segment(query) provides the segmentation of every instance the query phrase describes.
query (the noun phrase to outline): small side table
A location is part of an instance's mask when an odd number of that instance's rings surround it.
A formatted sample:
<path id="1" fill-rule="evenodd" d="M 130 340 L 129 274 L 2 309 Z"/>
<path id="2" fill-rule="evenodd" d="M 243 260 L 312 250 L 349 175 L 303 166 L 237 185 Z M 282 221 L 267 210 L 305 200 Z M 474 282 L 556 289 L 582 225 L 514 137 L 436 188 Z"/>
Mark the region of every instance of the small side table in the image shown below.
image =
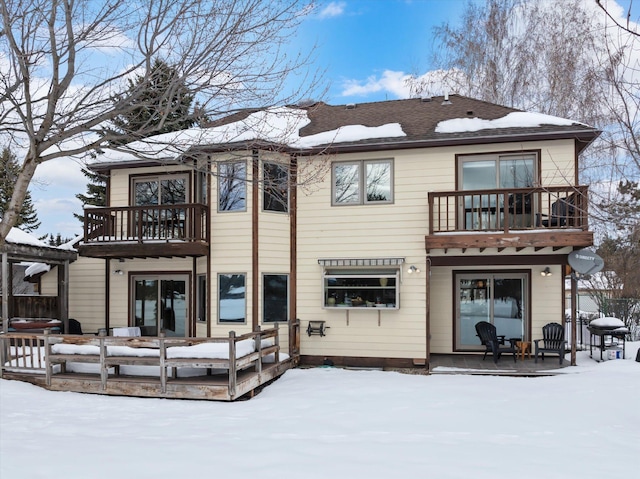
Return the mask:
<path id="1" fill-rule="evenodd" d="M 520 340 L 515 343 L 516 348 L 521 360 L 524 360 L 526 354 L 528 359 L 530 359 L 531 355 L 531 342 L 527 341 L 520 341 Z"/>

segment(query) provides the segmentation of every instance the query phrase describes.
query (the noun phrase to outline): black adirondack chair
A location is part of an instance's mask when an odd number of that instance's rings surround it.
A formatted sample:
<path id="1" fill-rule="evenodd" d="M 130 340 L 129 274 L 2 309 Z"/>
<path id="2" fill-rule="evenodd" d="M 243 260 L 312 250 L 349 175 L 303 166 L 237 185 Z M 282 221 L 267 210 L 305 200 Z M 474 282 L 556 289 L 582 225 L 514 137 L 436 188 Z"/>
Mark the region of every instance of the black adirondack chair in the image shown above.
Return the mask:
<path id="1" fill-rule="evenodd" d="M 517 352 L 514 345 L 510 339 L 508 345 L 505 344 L 505 336 L 498 336 L 496 332 L 496 327 L 492 324 L 485 321 L 477 322 L 475 326 L 477 334 L 481 342 L 485 347 L 485 352 L 483 357 L 483 361 L 486 357 L 487 353 L 492 353 L 494 362 L 496 364 L 503 353 L 512 353 L 514 361 L 515 363 Z"/>
<path id="2" fill-rule="evenodd" d="M 553 322 L 547 324 L 542 328 L 543 338 L 541 339 L 534 340 L 535 356 L 535 362 L 538 363 L 538 354 L 544 361 L 544 354 L 547 353 L 559 354 L 559 363 L 562 365 L 566 351 L 566 342 L 564 338 L 564 328 L 561 324 Z"/>

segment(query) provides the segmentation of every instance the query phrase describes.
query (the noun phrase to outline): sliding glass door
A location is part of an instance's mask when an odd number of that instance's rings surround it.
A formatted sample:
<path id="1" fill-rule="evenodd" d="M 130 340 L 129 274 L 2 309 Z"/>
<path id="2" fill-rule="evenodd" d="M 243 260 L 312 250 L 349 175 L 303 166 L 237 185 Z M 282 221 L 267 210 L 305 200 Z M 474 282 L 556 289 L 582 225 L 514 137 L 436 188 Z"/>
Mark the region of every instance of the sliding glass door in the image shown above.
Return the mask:
<path id="1" fill-rule="evenodd" d="M 455 273 L 456 299 L 456 350 L 481 350 L 481 344 L 476 334 L 475 325 L 480 321 L 486 321 L 496 325 L 497 334 L 510 338 L 526 339 L 528 328 L 528 274 L 517 272 L 498 272 L 494 273 Z"/>
<path id="2" fill-rule="evenodd" d="M 167 336 L 175 336 L 182 337 L 186 336 L 188 317 L 188 276 L 144 276 L 136 276 L 132 279 L 133 299 L 134 325 L 141 328 L 143 335 L 156 336 L 161 331 Z"/>

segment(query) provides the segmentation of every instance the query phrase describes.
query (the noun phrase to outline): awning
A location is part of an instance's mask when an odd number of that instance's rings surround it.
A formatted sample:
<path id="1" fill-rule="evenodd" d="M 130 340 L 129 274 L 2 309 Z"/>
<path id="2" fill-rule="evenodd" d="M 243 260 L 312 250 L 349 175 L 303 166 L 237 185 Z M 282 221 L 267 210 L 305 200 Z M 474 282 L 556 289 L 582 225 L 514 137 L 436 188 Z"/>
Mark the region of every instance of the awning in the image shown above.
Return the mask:
<path id="1" fill-rule="evenodd" d="M 318 264 L 324 267 L 337 267 L 342 266 L 349 267 L 386 266 L 401 266 L 404 262 L 404 258 L 335 258 L 333 259 L 319 259 Z"/>

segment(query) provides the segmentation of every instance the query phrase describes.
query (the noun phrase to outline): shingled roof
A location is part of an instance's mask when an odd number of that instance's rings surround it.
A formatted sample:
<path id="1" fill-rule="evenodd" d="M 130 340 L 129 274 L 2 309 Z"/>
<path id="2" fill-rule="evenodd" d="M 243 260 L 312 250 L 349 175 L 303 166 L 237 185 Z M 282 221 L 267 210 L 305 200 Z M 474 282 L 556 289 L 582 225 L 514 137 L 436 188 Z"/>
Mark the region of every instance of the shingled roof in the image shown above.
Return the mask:
<path id="1" fill-rule="evenodd" d="M 478 118 L 488 120 L 500 119 L 519 110 L 458 95 L 450 95 L 447 102 L 444 97 L 421 98 L 341 105 L 329 105 L 321 102 L 305 107 L 311 122 L 300 130 L 301 137 L 337 129 L 347 125 L 361 125 L 373 127 L 391 123 L 399 123 L 406 136 L 402 137 L 367 139 L 349 143 L 331 144 L 330 148 L 338 150 L 366 150 L 375 144 L 377 148 L 412 148 L 420 146 L 446 146 L 444 145 L 521 141 L 541 139 L 574 138 L 577 142 L 580 151 L 601 133 L 597 129 L 577 122 L 567 125 L 543 125 L 532 127 L 514 127 L 443 133 L 436 132 L 436 126 L 443 121 L 464 118 Z"/>

